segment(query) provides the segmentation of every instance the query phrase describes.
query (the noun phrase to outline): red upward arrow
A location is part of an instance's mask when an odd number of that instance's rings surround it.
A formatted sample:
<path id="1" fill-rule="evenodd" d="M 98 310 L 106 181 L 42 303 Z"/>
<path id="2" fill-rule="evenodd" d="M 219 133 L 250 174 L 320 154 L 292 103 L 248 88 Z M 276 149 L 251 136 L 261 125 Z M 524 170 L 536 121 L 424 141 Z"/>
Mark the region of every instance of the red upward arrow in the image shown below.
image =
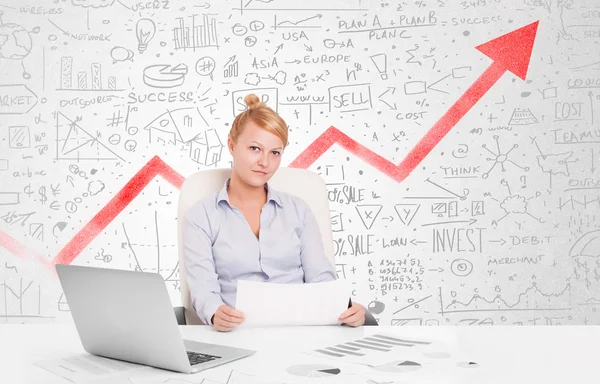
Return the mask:
<path id="1" fill-rule="evenodd" d="M 394 179 L 398 182 L 403 181 L 431 151 L 441 140 L 488 91 L 500 78 L 505 72 L 509 71 L 524 80 L 526 76 L 528 68 L 539 21 L 533 23 L 478 46 L 475 48 L 495 61 L 485 71 L 449 109 L 434 125 L 408 154 L 402 162 L 397 166 L 357 142 L 333 126 L 329 128 L 301 153 L 289 166 L 299 168 L 307 168 L 335 143 L 339 144 L 347 150 Z"/>
<path id="2" fill-rule="evenodd" d="M 507 70 L 525 80 L 538 23 L 536 22 L 476 47 L 495 61 L 430 130 L 407 156 L 405 160 L 397 166 L 361 145 L 334 127 L 329 128 L 290 164 L 290 167 L 307 168 L 336 142 L 346 149 L 399 182 L 405 179 L 408 175 L 445 135 L 455 125 Z M 15 255 L 23 258 L 34 257 L 54 271 L 53 264 L 70 264 L 112 221 L 144 188 L 155 176 L 160 175 L 177 188 L 181 188 L 184 178 L 156 155 L 116 194 L 114 198 L 91 219 L 63 248 L 54 259 L 49 260 L 29 249 L 0 229 L 0 245 Z"/>

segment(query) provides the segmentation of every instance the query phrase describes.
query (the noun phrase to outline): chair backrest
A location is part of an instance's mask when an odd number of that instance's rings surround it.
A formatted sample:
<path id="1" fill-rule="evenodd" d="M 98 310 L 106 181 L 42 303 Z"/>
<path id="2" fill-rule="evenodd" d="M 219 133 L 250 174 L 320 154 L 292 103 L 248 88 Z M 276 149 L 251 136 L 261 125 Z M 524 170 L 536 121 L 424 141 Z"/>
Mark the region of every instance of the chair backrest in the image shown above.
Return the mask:
<path id="1" fill-rule="evenodd" d="M 270 179 L 269 184 L 274 190 L 288 193 L 302 198 L 309 206 L 315 215 L 321 232 L 325 254 L 335 267 L 331 222 L 327 187 L 321 177 L 312 171 L 296 168 L 280 167 Z M 225 182 L 231 175 L 231 168 L 203 170 L 191 175 L 185 180 L 180 190 L 178 209 L 178 247 L 180 288 L 182 304 L 185 309 L 186 324 L 203 324 L 192 307 L 191 297 L 187 283 L 186 272 L 183 263 L 182 230 L 185 214 L 200 200 L 216 193 L 222 188 Z"/>

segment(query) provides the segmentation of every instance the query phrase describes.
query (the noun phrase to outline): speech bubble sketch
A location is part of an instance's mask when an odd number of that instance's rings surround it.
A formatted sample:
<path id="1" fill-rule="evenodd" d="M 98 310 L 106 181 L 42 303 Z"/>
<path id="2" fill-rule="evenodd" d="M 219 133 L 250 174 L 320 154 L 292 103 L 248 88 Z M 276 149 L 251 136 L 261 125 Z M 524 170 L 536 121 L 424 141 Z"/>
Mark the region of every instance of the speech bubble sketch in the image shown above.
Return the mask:
<path id="1" fill-rule="evenodd" d="M 118 62 L 122 62 L 128 60 L 133 61 L 134 54 L 133 51 L 121 46 L 116 46 L 111 49 L 111 50 L 110 54 L 114 64 Z"/>
<path id="2" fill-rule="evenodd" d="M 216 65 L 215 60 L 211 57 L 206 56 L 201 58 L 196 62 L 195 69 L 198 74 L 202 76 L 210 76 L 211 80 L 213 80 L 213 73 Z"/>

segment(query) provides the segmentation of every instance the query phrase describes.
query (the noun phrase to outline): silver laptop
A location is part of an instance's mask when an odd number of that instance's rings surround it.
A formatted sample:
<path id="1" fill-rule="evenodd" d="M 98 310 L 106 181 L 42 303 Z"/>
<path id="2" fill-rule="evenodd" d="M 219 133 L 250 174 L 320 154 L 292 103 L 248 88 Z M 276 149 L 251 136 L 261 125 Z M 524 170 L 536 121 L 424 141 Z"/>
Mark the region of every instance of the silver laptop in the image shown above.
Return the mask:
<path id="1" fill-rule="evenodd" d="M 194 373 L 251 355 L 256 351 L 182 339 L 173 308 L 162 276 L 156 273 L 137 272 L 103 268 L 58 264 L 56 269 L 78 333 L 84 348 L 87 353 L 185 373 Z"/>

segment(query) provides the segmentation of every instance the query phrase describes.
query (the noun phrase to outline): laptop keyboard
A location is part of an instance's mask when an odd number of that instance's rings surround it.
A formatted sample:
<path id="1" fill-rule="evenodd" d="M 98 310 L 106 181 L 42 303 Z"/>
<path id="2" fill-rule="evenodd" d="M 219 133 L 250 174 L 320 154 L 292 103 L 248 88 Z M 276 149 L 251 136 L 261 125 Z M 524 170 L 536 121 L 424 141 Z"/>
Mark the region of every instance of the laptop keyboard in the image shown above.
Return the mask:
<path id="1" fill-rule="evenodd" d="M 215 359 L 219 359 L 222 357 L 218 356 L 210 355 L 196 352 L 188 351 L 186 351 L 191 365 L 195 365 L 215 360 Z"/>

